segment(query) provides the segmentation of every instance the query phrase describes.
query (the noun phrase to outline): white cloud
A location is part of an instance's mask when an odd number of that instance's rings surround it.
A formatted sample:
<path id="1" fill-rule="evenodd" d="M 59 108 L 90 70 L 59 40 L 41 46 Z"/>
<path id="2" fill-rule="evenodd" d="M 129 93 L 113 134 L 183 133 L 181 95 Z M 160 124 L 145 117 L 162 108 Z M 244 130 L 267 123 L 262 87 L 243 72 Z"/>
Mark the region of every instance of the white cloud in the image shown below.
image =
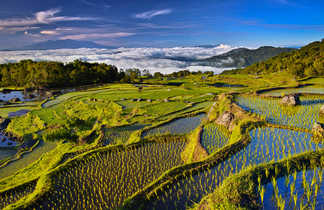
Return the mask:
<path id="1" fill-rule="evenodd" d="M 0 20 L 0 27 L 6 27 L 25 26 L 29 26 L 39 24 L 49 24 L 57 22 L 68 21 L 81 21 L 92 20 L 96 20 L 96 18 L 90 17 L 80 17 L 60 16 L 56 16 L 57 12 L 58 13 L 62 11 L 59 9 L 49 9 L 51 10 L 42 11 L 35 13 L 33 17 L 19 18 L 4 19 Z"/>
<path id="2" fill-rule="evenodd" d="M 57 31 L 53 30 L 44 30 L 39 32 L 41 33 L 39 34 L 48 35 L 58 35 L 59 33 Z"/>
<path id="3" fill-rule="evenodd" d="M 0 63 L 14 62 L 25 59 L 40 60 L 51 60 L 63 62 L 70 62 L 76 59 L 81 59 L 90 62 L 97 62 L 111 64 L 115 65 L 119 68 L 125 69 L 130 68 L 149 69 L 152 73 L 158 71 L 166 73 L 187 69 L 197 71 L 199 70 L 204 71 L 213 71 L 218 73 L 225 69 L 205 66 L 199 66 L 195 63 L 174 59 L 177 57 L 192 59 L 200 59 L 222 54 L 235 48 L 227 45 L 220 45 L 213 48 L 193 47 L 154 48 L 129 48 L 107 49 L 68 49 L 52 50 L 30 51 L 10 51 L 4 52 L 0 51 Z"/>
<path id="4" fill-rule="evenodd" d="M 156 16 L 169 14 L 173 11 L 170 9 L 165 9 L 161 10 L 154 10 L 143 12 L 144 13 L 135 14 L 134 17 L 140 19 L 150 19 Z"/>
<path id="5" fill-rule="evenodd" d="M 75 40 L 86 40 L 93 39 L 110 38 L 118 38 L 131 36 L 136 34 L 134 33 L 119 32 L 115 33 L 95 33 L 83 34 L 71 35 L 67 35 L 59 38 L 62 40 L 70 39 Z"/>

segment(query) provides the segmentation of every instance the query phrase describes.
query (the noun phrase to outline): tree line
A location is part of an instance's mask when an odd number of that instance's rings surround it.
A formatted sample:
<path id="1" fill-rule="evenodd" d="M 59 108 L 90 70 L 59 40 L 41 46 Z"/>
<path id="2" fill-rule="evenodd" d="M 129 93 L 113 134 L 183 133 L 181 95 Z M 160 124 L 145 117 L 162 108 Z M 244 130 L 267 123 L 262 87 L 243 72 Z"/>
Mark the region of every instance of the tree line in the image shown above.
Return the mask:
<path id="1" fill-rule="evenodd" d="M 131 83 L 142 82 L 143 79 L 152 79 L 150 78 L 160 79 L 166 77 L 171 77 L 175 78 L 184 77 L 193 74 L 202 74 L 202 72 L 192 72 L 185 70 L 168 74 L 164 74 L 157 72 L 152 75 L 148 70 L 132 69 L 119 69 L 115 66 L 102 63 L 89 63 L 84 61 L 78 60 L 65 64 L 61 62 L 45 61 L 22 60 L 22 61 L 15 63 L 0 64 L 0 86 L 5 87 L 9 86 L 38 88 L 40 87 L 55 88 L 79 86 L 84 85 L 108 83 L 114 82 Z M 213 72 L 204 72 L 208 75 L 213 75 Z"/>
<path id="2" fill-rule="evenodd" d="M 60 62 L 44 61 L 37 62 L 30 60 L 23 60 L 17 63 L 0 64 L 0 81 L 1 86 L 33 87 L 46 87 L 50 88 L 57 87 L 66 87 L 99 83 L 106 83 L 120 80 L 123 75 L 122 73 L 118 71 L 117 67 L 110 65 L 94 63 L 89 63 L 78 60 L 65 64 Z"/>

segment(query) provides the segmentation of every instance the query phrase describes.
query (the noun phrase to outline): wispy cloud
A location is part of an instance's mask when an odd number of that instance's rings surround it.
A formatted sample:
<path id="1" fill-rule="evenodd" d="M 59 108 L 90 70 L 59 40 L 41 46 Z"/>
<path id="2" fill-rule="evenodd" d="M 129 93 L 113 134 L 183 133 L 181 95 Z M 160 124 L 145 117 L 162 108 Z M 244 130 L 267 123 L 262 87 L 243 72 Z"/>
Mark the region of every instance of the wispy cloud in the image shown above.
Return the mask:
<path id="1" fill-rule="evenodd" d="M 61 10 L 59 9 L 49 9 L 51 10 L 42 11 L 35 13 L 33 17 L 19 18 L 4 19 L 0 20 L 0 27 L 5 27 L 24 26 L 28 26 L 40 24 L 49 24 L 57 22 L 70 21 L 84 21 L 95 20 L 98 18 L 88 17 L 68 16 L 56 16 L 56 14 L 61 12 Z"/>
<path id="2" fill-rule="evenodd" d="M 178 23 L 170 25 L 160 25 L 149 23 L 138 23 L 137 25 L 139 29 L 179 29 L 192 28 L 196 26 L 197 25 L 192 24 L 180 23 L 182 24 Z"/>
<path id="3" fill-rule="evenodd" d="M 140 19 L 150 19 L 156 16 L 169 14 L 173 12 L 172 11 L 171 9 L 164 9 L 162 10 L 154 10 L 148 11 L 141 13 L 135 14 L 134 17 Z"/>
<path id="4" fill-rule="evenodd" d="M 114 33 L 94 33 L 84 34 L 68 35 L 60 37 L 61 40 L 69 39 L 76 40 L 83 40 L 96 39 L 109 38 L 113 39 L 114 38 L 118 38 L 132 36 L 136 34 L 134 33 L 121 32 L 118 32 Z"/>
<path id="5" fill-rule="evenodd" d="M 48 35 L 59 35 L 59 32 L 58 31 L 50 30 L 44 30 L 39 32 L 41 33 L 39 34 Z"/>

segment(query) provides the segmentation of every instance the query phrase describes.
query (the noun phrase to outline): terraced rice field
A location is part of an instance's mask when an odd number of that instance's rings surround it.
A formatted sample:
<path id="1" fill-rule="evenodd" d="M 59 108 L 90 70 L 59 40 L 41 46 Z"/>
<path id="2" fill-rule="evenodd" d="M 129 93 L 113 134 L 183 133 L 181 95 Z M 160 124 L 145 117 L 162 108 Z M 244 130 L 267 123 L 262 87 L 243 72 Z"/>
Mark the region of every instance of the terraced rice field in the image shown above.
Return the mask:
<path id="1" fill-rule="evenodd" d="M 263 193 L 261 202 L 265 209 L 274 209 L 278 208 L 291 209 L 316 209 L 320 210 L 324 208 L 324 189 L 323 174 L 324 170 L 321 168 L 316 168 L 312 170 L 303 170 L 299 172 L 295 172 L 290 175 L 276 179 L 274 179 L 269 183 L 264 186 L 262 186 L 263 190 L 259 190 L 260 192 L 264 191 Z"/>
<path id="2" fill-rule="evenodd" d="M 277 96 L 281 96 L 285 94 L 302 93 L 319 94 L 324 94 L 324 87 L 318 87 L 308 86 L 304 86 L 306 87 L 297 88 L 287 89 L 275 90 L 263 93 L 264 95 Z"/>
<path id="3" fill-rule="evenodd" d="M 122 143 L 126 143 L 132 133 L 143 128 L 150 125 L 142 124 L 137 124 L 133 125 L 120 127 L 108 128 L 105 131 L 105 136 L 104 145 Z"/>
<path id="4" fill-rule="evenodd" d="M 224 179 L 232 174 L 240 172 L 243 169 L 249 166 L 253 166 L 270 161 L 276 161 L 286 157 L 308 151 L 315 151 L 323 147 L 323 145 L 314 143 L 311 140 L 311 136 L 306 133 L 274 128 L 257 128 L 249 132 L 252 140 L 248 146 L 227 160 L 216 166 L 193 175 L 188 175 L 185 179 L 175 180 L 166 188 L 163 188 L 162 193 L 158 194 L 152 194 L 147 209 L 185 209 L 195 203 L 200 201 L 202 197 L 214 191 L 215 189 Z"/>
<path id="5" fill-rule="evenodd" d="M 171 122 L 155 128 L 149 130 L 143 133 L 144 138 L 146 136 L 161 134 L 185 134 L 190 132 L 196 128 L 197 127 L 198 127 L 201 122 L 201 120 L 207 115 L 203 114 L 199 114 L 199 115 L 193 117 L 189 117 L 177 119 Z"/>
<path id="6" fill-rule="evenodd" d="M 16 150 L 12 149 L 0 149 L 0 161 L 7 158 L 14 156 L 16 154 Z"/>
<path id="7" fill-rule="evenodd" d="M 6 177 L 15 173 L 21 169 L 26 167 L 30 164 L 36 161 L 44 154 L 52 150 L 56 147 L 56 144 L 51 142 L 45 142 L 41 141 L 39 145 L 30 153 L 24 154 L 23 157 L 11 163 L 3 168 L 0 168 L 0 179 Z"/>
<path id="8" fill-rule="evenodd" d="M 203 131 L 201 137 L 201 145 L 205 148 L 209 155 L 210 154 L 214 152 L 218 150 L 217 149 L 221 148 L 226 145 L 230 137 L 230 133 L 229 132 L 226 128 L 219 125 L 213 124 L 209 124 L 205 126 L 204 125 Z"/>
<path id="9" fill-rule="evenodd" d="M 32 192 L 35 188 L 36 184 L 36 181 L 34 181 L 27 184 L 22 185 L 18 187 L 4 192 L 0 192 L 0 209 L 2 209 L 7 206 L 14 203 L 25 196 Z"/>
<path id="10" fill-rule="evenodd" d="M 301 105 L 294 107 L 290 107 L 284 106 L 280 104 L 280 99 L 266 98 L 257 97 L 253 96 L 240 96 L 236 98 L 236 103 L 245 110 L 250 112 L 255 113 L 263 117 L 269 122 L 271 123 L 284 125 L 311 129 L 314 123 L 318 121 L 320 107 L 324 104 L 324 97 L 301 97 Z"/>
<path id="11" fill-rule="evenodd" d="M 75 161 L 68 167 L 53 176 L 53 189 L 39 200 L 33 207 L 68 209 L 110 209 L 118 207 L 126 198 L 155 179 L 165 171 L 182 163 L 180 154 L 185 144 L 185 141 L 176 141 L 174 142 L 156 142 L 148 143 L 139 147 L 135 147 L 124 150 L 101 152 L 95 153 L 79 161 Z"/>

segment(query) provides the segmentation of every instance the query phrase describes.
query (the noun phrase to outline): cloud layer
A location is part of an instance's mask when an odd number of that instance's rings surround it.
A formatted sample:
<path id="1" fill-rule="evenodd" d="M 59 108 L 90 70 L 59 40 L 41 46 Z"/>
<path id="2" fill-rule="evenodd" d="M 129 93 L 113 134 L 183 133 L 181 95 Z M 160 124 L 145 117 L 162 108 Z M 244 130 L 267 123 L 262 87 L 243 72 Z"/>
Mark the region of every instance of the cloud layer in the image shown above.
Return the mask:
<path id="1" fill-rule="evenodd" d="M 33 17 L 19 18 L 4 19 L 0 20 L 0 27 L 7 27 L 24 26 L 28 26 L 40 24 L 49 24 L 57 22 L 70 21 L 79 21 L 96 20 L 96 18 L 89 17 L 67 16 L 58 16 L 56 15 L 62 11 L 59 9 L 51 9 L 44 11 L 36 12 Z"/>
<path id="2" fill-rule="evenodd" d="M 170 9 L 165 9 L 161 10 L 154 10 L 143 12 L 144 13 L 135 14 L 134 17 L 140 19 L 150 19 L 156 16 L 169 14 L 173 11 Z"/>
<path id="3" fill-rule="evenodd" d="M 187 69 L 193 71 L 212 71 L 219 73 L 225 69 L 202 66 L 197 66 L 191 62 L 185 61 L 188 60 L 201 59 L 227 52 L 235 48 L 227 45 L 219 45 L 212 48 L 196 47 L 185 47 L 163 48 L 133 48 L 103 49 L 85 49 L 87 48 L 78 49 L 42 50 L 38 51 L 0 51 L 0 63 L 15 62 L 25 59 L 30 59 L 38 61 L 43 60 L 47 60 L 65 62 L 70 62 L 74 60 L 79 59 L 90 62 L 97 62 L 111 64 L 123 69 L 132 68 L 146 69 L 153 73 L 158 71 L 165 73 L 170 73 L 176 71 Z"/>

